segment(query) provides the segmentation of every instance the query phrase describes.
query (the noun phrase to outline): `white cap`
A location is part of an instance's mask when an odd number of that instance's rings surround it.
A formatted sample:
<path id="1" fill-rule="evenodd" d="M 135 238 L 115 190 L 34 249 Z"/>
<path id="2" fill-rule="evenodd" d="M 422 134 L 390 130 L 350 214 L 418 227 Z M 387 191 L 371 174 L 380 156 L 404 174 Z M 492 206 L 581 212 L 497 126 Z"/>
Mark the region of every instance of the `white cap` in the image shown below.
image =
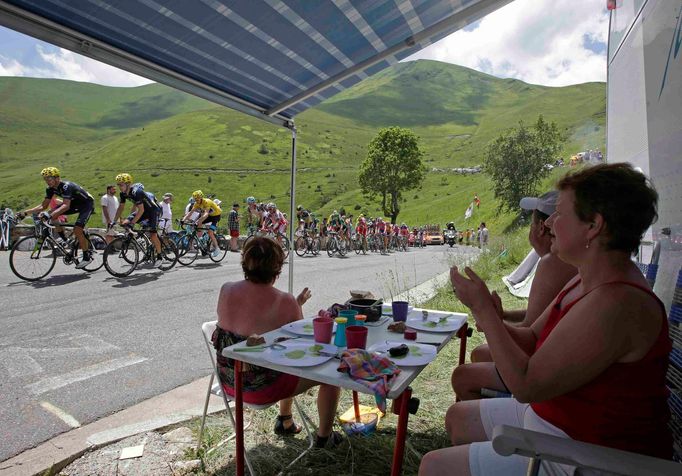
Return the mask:
<path id="1" fill-rule="evenodd" d="M 540 197 L 523 197 L 520 202 L 520 207 L 525 210 L 537 210 L 549 216 L 553 214 L 556 210 L 556 204 L 558 197 L 558 191 L 553 190 L 544 194 Z"/>

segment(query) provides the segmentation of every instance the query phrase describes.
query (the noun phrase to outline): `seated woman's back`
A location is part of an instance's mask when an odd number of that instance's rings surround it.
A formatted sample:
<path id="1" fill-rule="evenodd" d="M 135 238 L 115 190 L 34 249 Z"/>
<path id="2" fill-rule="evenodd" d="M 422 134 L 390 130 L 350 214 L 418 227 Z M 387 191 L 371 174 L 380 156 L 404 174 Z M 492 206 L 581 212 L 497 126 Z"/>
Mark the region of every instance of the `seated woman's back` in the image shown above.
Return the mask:
<path id="1" fill-rule="evenodd" d="M 225 330 L 244 336 L 255 334 L 263 334 L 269 331 L 274 330 L 286 324 L 302 318 L 301 310 L 293 296 L 277 289 L 271 284 L 260 284 L 246 280 L 237 282 L 228 282 L 223 285 L 220 292 L 217 310 L 218 316 L 218 326 Z"/>

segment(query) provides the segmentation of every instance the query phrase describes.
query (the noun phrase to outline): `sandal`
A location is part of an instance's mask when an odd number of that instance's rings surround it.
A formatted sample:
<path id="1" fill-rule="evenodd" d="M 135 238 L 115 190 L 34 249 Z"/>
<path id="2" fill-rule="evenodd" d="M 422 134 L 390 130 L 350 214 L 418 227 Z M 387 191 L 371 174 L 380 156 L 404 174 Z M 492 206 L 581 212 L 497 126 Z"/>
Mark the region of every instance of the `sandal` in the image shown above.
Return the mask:
<path id="1" fill-rule="evenodd" d="M 288 420 L 292 420 L 292 415 L 278 415 L 276 423 L 274 429 L 274 433 L 278 435 L 294 435 L 299 433 L 302 431 L 302 427 L 294 422 L 288 427 L 285 427 L 284 422 Z"/>
<path id="2" fill-rule="evenodd" d="M 330 435 L 323 437 L 316 435 L 315 446 L 317 448 L 332 449 L 339 445 L 344 439 L 341 433 L 336 431 L 332 431 Z"/>

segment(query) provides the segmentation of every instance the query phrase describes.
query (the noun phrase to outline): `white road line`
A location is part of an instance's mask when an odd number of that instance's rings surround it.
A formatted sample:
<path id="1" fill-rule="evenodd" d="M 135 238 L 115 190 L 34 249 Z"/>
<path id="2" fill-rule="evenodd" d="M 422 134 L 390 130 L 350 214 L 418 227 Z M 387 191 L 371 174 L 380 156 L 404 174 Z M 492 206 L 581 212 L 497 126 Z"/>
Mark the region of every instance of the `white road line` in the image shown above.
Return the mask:
<path id="1" fill-rule="evenodd" d="M 42 401 L 40 404 L 44 409 L 56 416 L 72 428 L 76 428 L 80 427 L 80 424 L 75 418 L 59 408 L 46 401 Z"/>
<path id="2" fill-rule="evenodd" d="M 149 359 L 142 357 L 125 357 L 107 361 L 102 363 L 96 364 L 63 374 L 58 376 L 46 378 L 26 386 L 26 389 L 34 395 L 39 395 L 43 393 L 63 387 L 72 383 L 81 381 L 125 367 L 139 363 Z"/>
<path id="3" fill-rule="evenodd" d="M 41 373 L 43 369 L 32 357 L 28 355 L 28 349 L 16 347 L 10 347 L 0 351 L 0 365 L 6 368 L 11 378 L 33 375 Z"/>

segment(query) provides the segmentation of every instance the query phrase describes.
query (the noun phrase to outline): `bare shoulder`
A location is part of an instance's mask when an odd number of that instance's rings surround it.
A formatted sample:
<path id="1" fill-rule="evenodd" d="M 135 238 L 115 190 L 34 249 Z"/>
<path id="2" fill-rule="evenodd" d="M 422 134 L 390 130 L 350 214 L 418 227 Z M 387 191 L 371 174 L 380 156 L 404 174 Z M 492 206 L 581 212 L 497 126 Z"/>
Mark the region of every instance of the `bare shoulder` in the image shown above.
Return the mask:
<path id="1" fill-rule="evenodd" d="M 542 280 L 548 280 L 556 285 L 563 287 L 571 278 L 577 274 L 577 269 L 573 266 L 564 262 L 557 256 L 551 253 L 549 253 L 540 258 L 536 273 Z"/>

